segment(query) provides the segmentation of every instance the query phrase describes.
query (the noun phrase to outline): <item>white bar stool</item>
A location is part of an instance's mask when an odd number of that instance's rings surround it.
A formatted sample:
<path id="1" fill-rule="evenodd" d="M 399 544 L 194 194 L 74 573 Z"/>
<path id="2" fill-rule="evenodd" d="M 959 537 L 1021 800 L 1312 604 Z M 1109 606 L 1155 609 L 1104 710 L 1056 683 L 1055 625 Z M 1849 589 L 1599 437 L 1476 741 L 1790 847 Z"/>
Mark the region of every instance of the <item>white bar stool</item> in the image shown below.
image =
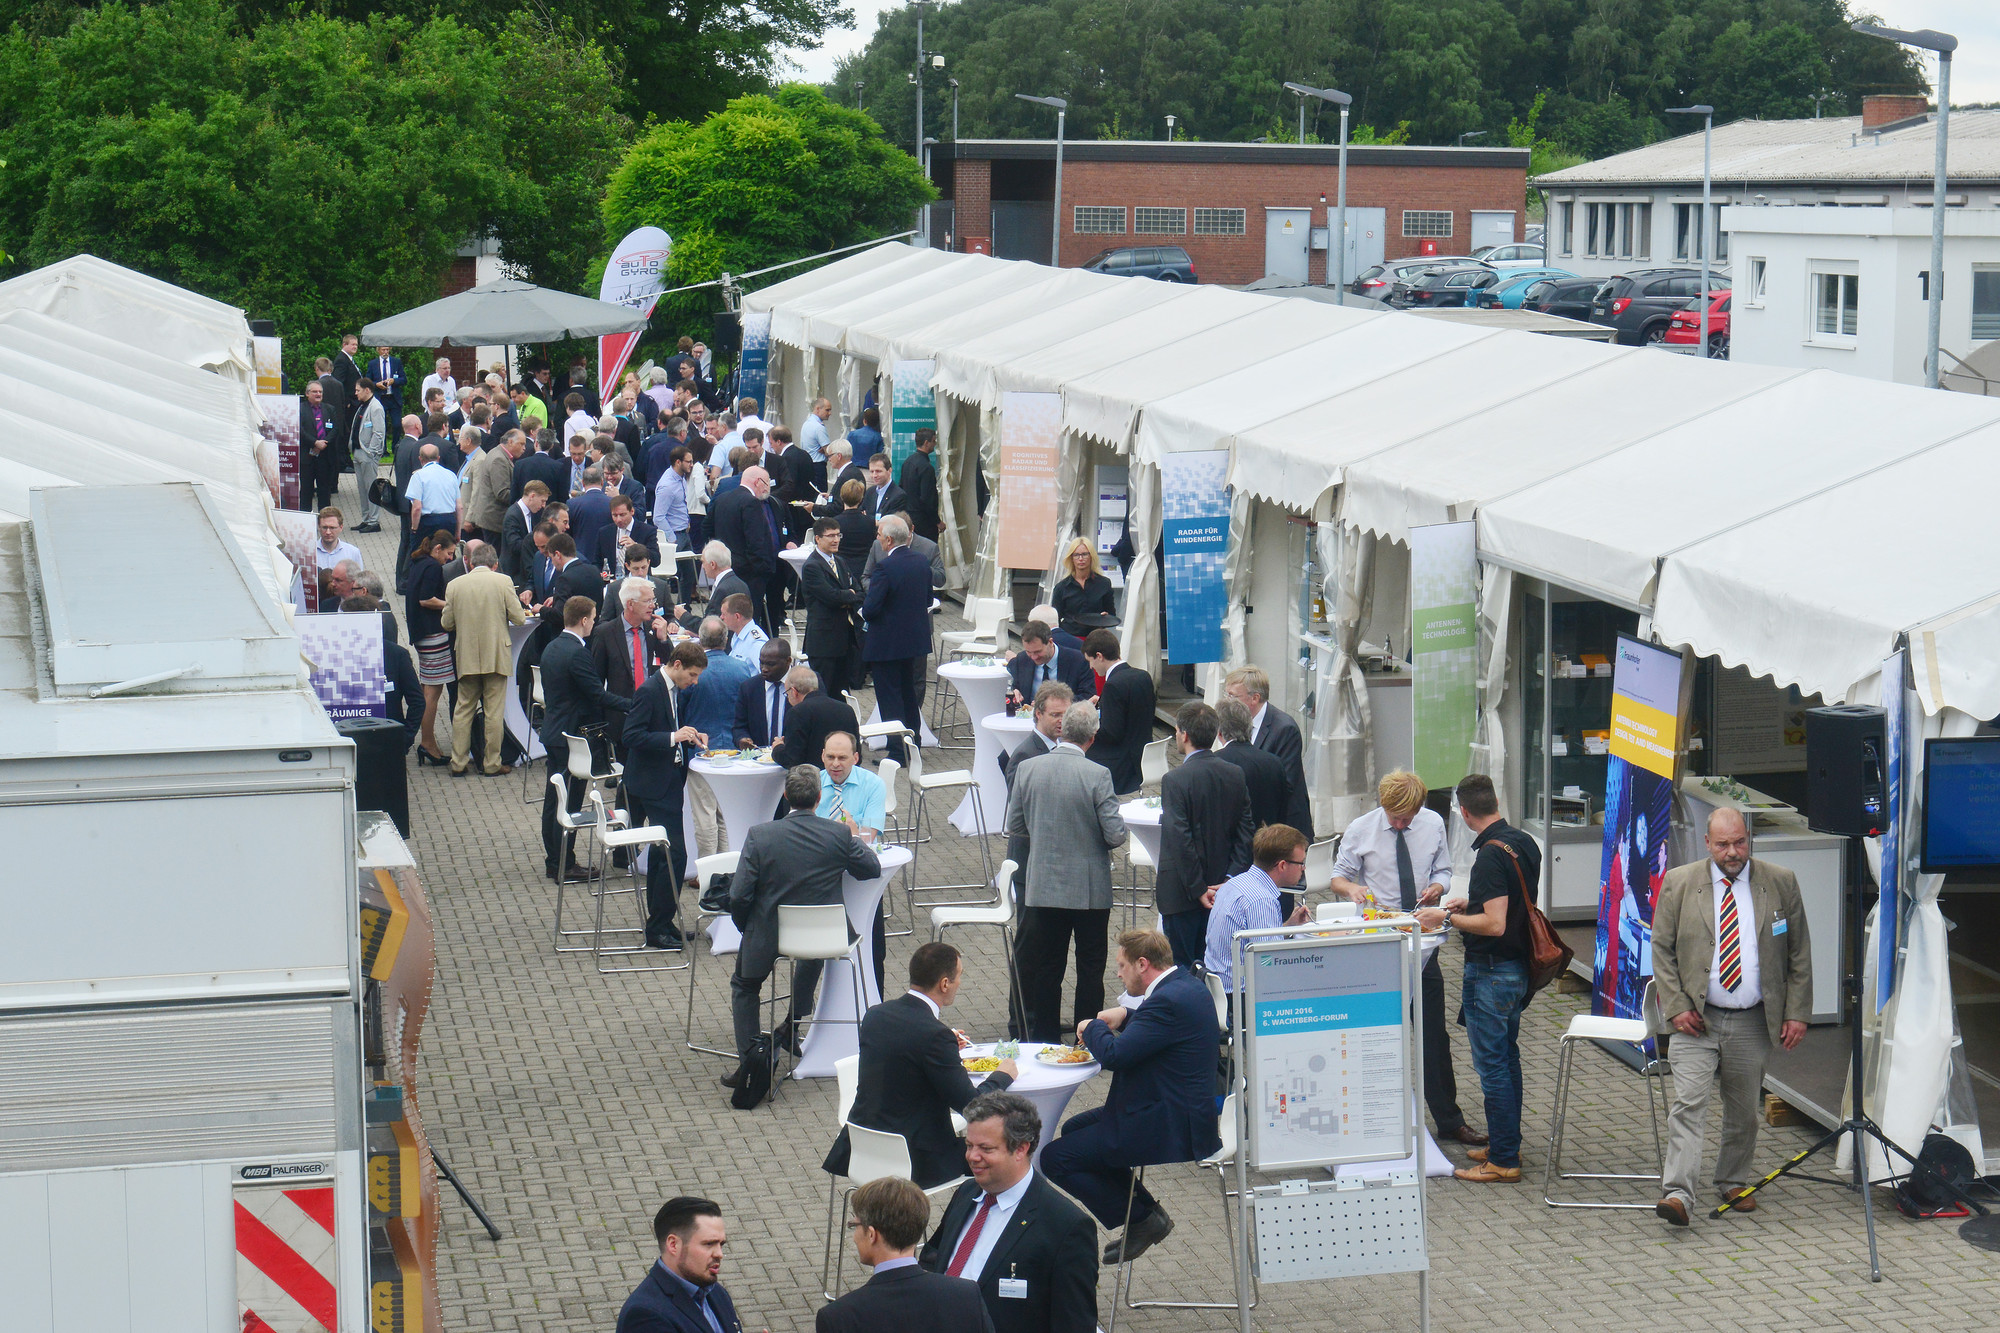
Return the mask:
<path id="1" fill-rule="evenodd" d="M 562 850 L 559 860 L 552 943 L 556 953 L 592 951 L 592 946 L 581 944 L 563 944 L 564 938 L 594 935 L 592 929 L 565 929 L 563 920 L 567 875 L 572 864 L 582 864 L 572 856 L 576 836 L 586 832 L 602 834 L 595 810 L 607 808 L 614 821 L 623 824 L 626 812 L 610 807 L 590 804 L 590 797 L 603 794 L 590 778 L 583 808 L 573 814 L 568 808 L 569 777 L 562 773 L 550 775 L 548 783 L 555 788 L 557 805 L 555 817 L 559 828 Z M 602 862 L 607 852 L 600 846 L 598 860 Z M 601 883 L 601 872 L 596 879 Z"/>
<path id="2" fill-rule="evenodd" d="M 780 1001 L 789 1002 L 796 992 L 797 964 L 806 961 L 828 962 L 846 958 L 853 962 L 854 942 L 850 938 L 845 903 L 821 905 L 781 905 L 777 908 L 779 925 L 776 962 L 789 963 L 789 987 L 785 995 L 767 995 L 762 1003 L 772 1010 Z M 848 969 L 854 993 L 855 1017 L 850 1020 L 828 1020 L 853 1022 L 858 1025 L 867 1008 L 858 964 Z M 771 1051 L 771 1076 L 774 1096 L 777 1088 L 778 1045 L 774 1036 L 781 1025 L 773 1020 L 766 1030 L 774 1035 Z M 817 1023 L 815 1003 L 814 1014 L 806 1016 L 806 1022 Z M 802 1040 L 795 1027 L 793 1039 Z"/>
<path id="3" fill-rule="evenodd" d="M 688 958 L 676 964 L 605 967 L 605 956 L 675 951 L 653 950 L 643 942 L 647 912 L 644 883 L 638 876 L 638 850 L 647 849 L 649 855 L 668 855 L 668 830 L 655 824 L 631 827 L 624 811 L 615 812 L 620 817 L 614 820 L 601 791 L 593 789 L 588 798 L 598 825 L 600 842 L 606 851 L 622 849 L 628 853 L 628 879 L 639 917 L 640 944 L 607 948 L 603 944 L 605 901 L 611 890 L 605 881 L 610 858 L 601 854 L 597 864 L 596 895 L 596 926 L 593 935 L 593 949 L 599 974 L 675 971 L 692 967 Z M 632 928 L 611 928 L 614 934 L 630 933 Z"/>
<path id="4" fill-rule="evenodd" d="M 1002 862 L 995 886 L 999 904 L 991 907 L 934 907 L 931 912 L 933 942 L 941 941 L 945 930 L 953 927 L 972 926 L 996 927 L 1000 930 L 1009 983 L 1008 1005 L 1011 1022 L 1023 1033 L 1027 1031 L 1014 952 L 1013 937 L 1015 918 L 1014 880 L 1018 864 L 1010 859 Z"/>
<path id="5" fill-rule="evenodd" d="M 734 874 L 741 853 L 730 851 L 699 858 L 695 863 L 697 886 L 696 908 L 690 928 L 684 933 L 689 952 L 689 999 L 684 1031 L 684 1041 L 688 1049 L 736 1060 L 740 1058 L 740 1052 L 703 1046 L 693 1042 L 691 1035 L 696 973 L 700 950 L 696 941 L 705 922 L 717 919 L 726 913 L 704 911 L 700 906 L 701 897 L 706 896 L 714 878 L 721 874 Z"/>
<path id="6" fill-rule="evenodd" d="M 1642 1059 L 1636 1071 L 1645 1082 L 1655 1151 L 1653 1161 L 1662 1164 L 1664 1156 L 1659 1109 L 1661 1081 L 1671 1076 L 1671 1063 L 1663 1055 L 1646 1057 L 1641 1043 L 1664 1036 L 1665 1023 L 1657 1020 L 1659 1005 L 1653 982 L 1649 980 L 1642 997 L 1642 1019 L 1623 1019 L 1586 1014 L 1575 1015 L 1559 1042 L 1557 1082 L 1555 1091 L 1549 1149 L 1544 1180 L 1544 1203 L 1553 1208 L 1616 1210 L 1653 1210 L 1655 1202 L 1593 1202 L 1555 1199 L 1553 1189 L 1555 1180 L 1617 1180 L 1661 1182 L 1663 1173 L 1562 1172 L 1560 1159 L 1567 1128 L 1566 1122 L 1576 1049 L 1586 1042 L 1631 1044 Z"/>

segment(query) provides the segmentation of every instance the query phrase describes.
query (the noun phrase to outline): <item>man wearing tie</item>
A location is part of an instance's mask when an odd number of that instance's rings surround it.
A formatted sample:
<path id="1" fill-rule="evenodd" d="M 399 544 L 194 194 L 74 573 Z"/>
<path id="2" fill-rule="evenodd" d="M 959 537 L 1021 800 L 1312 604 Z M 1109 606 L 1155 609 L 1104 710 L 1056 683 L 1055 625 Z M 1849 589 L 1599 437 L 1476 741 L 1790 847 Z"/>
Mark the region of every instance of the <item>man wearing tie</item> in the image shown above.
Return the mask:
<path id="1" fill-rule="evenodd" d="M 744 748 L 769 746 L 781 736 L 790 707 L 784 682 L 793 662 L 788 640 L 765 641 L 756 659 L 756 675 L 744 681 L 737 695 L 734 732 L 737 747 Z M 743 658 L 732 652 L 730 656 L 741 662 Z"/>
<path id="2" fill-rule="evenodd" d="M 1030 619 L 1022 630 L 1022 650 L 1007 662 L 1011 693 L 1017 706 L 1035 698 L 1041 684 L 1059 682 L 1069 687 L 1074 699 L 1092 699 L 1095 695 L 1095 677 L 1079 651 L 1055 646 L 1050 627 L 1045 623 Z"/>
<path id="3" fill-rule="evenodd" d="M 330 506 L 337 488 L 339 467 L 330 465 L 338 459 L 339 420 L 333 407 L 326 400 L 322 380 L 307 381 L 300 403 L 300 440 L 298 474 L 298 510 L 313 511 Z"/>
<path id="4" fill-rule="evenodd" d="M 1794 872 L 1751 857 L 1749 834 L 1738 811 L 1718 808 L 1711 813 L 1706 832 L 1709 860 L 1669 870 L 1662 882 L 1654 914 L 1653 964 L 1660 1009 L 1677 1031 L 1673 1041 L 1674 1094 L 1663 1174 L 1665 1193 L 1655 1213 L 1675 1226 L 1687 1226 L 1701 1164 L 1709 1098 L 1719 1078 L 1723 1099 L 1723 1125 L 1714 1181 L 1722 1200 L 1743 1213 L 1755 1209 L 1754 1198 L 1737 1199 L 1749 1174 L 1758 1132 L 1758 1095 L 1772 1043 L 1792 1051 L 1804 1037 L 1812 996 L 1810 934 Z"/>
<path id="5" fill-rule="evenodd" d="M 877 453 L 870 458 L 868 465 L 868 492 L 863 505 L 870 515 L 879 521 L 888 515 L 906 511 L 905 492 L 892 481 L 890 458 L 887 454 Z"/>
<path id="6" fill-rule="evenodd" d="M 886 554 L 866 592 L 862 611 L 867 627 L 862 658 L 873 667 L 878 706 L 882 719 L 903 722 L 913 735 L 921 732 L 918 666 L 930 648 L 930 618 L 931 582 L 929 564 L 909 549 L 911 537 L 907 523 L 893 515 L 879 522 L 879 543 Z M 889 736 L 890 757 L 904 764 L 907 760 L 901 734 Z"/>
<path id="7" fill-rule="evenodd" d="M 377 346 L 375 358 L 370 361 L 366 369 L 366 378 L 374 384 L 377 396 L 383 403 L 387 417 L 391 422 L 400 421 L 407 382 L 407 377 L 400 358 L 392 355 L 392 349 L 386 346 Z"/>
<path id="8" fill-rule="evenodd" d="M 687 691 L 697 683 L 708 662 L 703 648 L 685 642 L 672 650 L 660 672 L 653 675 L 637 693 L 625 718 L 623 736 L 627 754 L 624 784 L 635 827 L 642 823 L 665 828 L 669 855 L 661 856 L 657 847 L 648 853 L 646 942 L 650 948 L 681 949 L 685 942 L 675 922 L 679 891 L 687 866 L 682 801 L 693 746 L 707 746 L 707 737 L 683 721 Z"/>
<path id="9" fill-rule="evenodd" d="M 1394 911 L 1414 912 L 1417 907 L 1437 904 L 1449 886 L 1451 857 L 1443 818 L 1426 807 L 1427 788 L 1415 774 L 1400 770 L 1383 777 L 1378 786 L 1378 808 L 1354 820 L 1342 837 L 1331 886 L 1354 902 Z M 1457 1103 L 1438 950 L 1432 950 L 1425 961 L 1422 978 L 1425 1098 L 1439 1139 L 1451 1139 L 1467 1145 L 1485 1146 L 1489 1138 L 1468 1126 Z"/>

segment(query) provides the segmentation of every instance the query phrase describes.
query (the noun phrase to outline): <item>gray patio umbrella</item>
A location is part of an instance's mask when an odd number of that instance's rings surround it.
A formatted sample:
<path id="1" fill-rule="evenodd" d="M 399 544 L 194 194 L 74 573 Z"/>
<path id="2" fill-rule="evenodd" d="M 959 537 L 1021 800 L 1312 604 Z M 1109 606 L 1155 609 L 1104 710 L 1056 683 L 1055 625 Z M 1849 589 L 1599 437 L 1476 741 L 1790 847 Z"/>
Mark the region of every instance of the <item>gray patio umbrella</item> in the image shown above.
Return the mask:
<path id="1" fill-rule="evenodd" d="M 648 317 L 628 307 L 540 287 L 514 279 L 498 279 L 364 326 L 360 334 L 363 344 L 397 347 L 435 347 L 448 343 L 461 347 L 539 343 L 628 332 L 645 328 Z"/>

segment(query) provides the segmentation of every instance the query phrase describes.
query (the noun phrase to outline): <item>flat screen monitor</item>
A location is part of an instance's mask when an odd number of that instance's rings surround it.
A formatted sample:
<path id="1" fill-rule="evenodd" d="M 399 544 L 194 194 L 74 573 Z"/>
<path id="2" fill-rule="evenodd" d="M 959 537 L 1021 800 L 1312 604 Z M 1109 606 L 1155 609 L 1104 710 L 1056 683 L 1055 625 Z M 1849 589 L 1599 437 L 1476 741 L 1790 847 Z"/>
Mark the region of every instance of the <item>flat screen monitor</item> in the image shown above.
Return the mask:
<path id="1" fill-rule="evenodd" d="M 1924 804 L 1920 865 L 1924 873 L 2000 868 L 2000 735 L 1961 739 L 1929 739 L 1925 743 Z"/>

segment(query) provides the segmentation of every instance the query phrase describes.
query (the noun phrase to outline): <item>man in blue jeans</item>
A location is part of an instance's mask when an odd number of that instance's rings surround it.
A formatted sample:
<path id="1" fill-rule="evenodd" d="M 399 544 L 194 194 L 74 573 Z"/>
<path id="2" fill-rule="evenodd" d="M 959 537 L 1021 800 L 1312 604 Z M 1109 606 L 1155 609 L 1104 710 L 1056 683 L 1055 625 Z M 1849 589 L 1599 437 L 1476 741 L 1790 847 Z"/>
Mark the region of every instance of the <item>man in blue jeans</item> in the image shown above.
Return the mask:
<path id="1" fill-rule="evenodd" d="M 1465 952 L 1462 999 L 1468 1041 L 1484 1095 L 1489 1146 L 1467 1151 L 1474 1165 L 1454 1171 L 1457 1178 L 1484 1183 L 1520 1181 L 1522 1080 L 1518 1042 L 1520 1014 L 1527 996 L 1526 885 L 1539 883 L 1540 854 L 1532 838 L 1501 819 L 1492 780 L 1484 774 L 1471 774 L 1456 785 L 1460 816 L 1475 837 L 1466 906 L 1424 910 L 1418 914 L 1428 927 L 1446 921 L 1464 934 Z"/>

